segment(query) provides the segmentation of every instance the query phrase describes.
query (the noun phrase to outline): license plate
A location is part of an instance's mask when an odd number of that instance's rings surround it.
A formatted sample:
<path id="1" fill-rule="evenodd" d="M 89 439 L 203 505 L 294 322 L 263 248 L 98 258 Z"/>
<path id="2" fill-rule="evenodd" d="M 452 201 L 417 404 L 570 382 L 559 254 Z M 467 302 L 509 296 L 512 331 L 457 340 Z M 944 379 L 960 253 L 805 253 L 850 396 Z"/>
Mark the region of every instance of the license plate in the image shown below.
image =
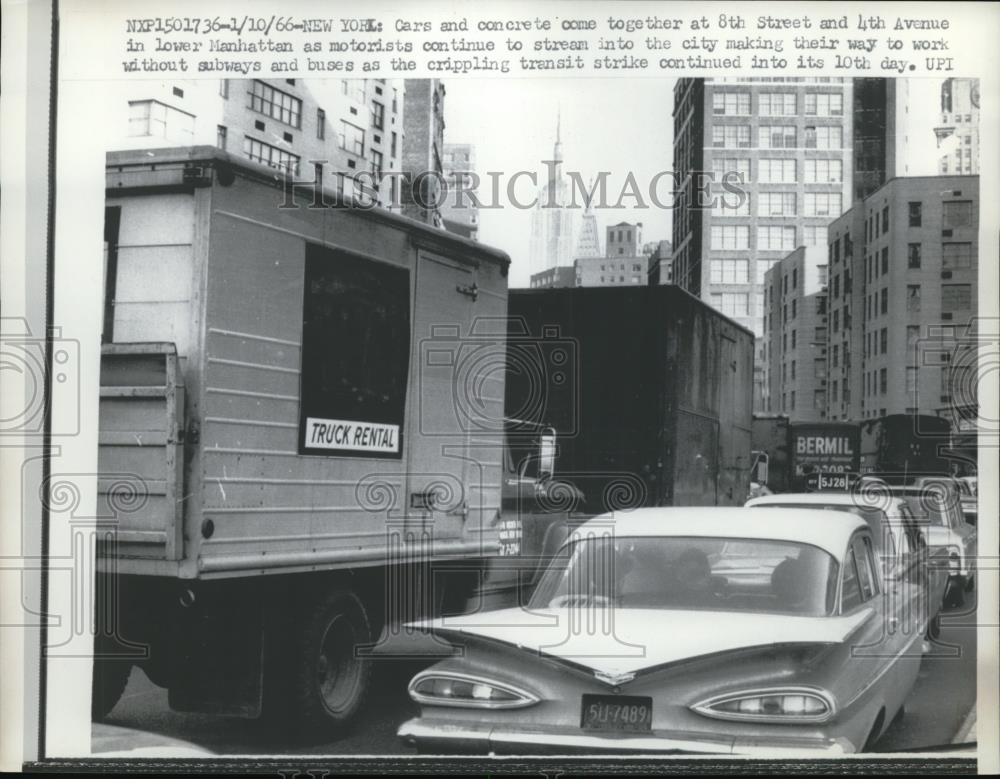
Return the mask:
<path id="1" fill-rule="evenodd" d="M 624 732 L 647 732 L 651 731 L 652 707 L 652 697 L 627 696 L 582 695 L 581 728 L 589 730 Z"/>

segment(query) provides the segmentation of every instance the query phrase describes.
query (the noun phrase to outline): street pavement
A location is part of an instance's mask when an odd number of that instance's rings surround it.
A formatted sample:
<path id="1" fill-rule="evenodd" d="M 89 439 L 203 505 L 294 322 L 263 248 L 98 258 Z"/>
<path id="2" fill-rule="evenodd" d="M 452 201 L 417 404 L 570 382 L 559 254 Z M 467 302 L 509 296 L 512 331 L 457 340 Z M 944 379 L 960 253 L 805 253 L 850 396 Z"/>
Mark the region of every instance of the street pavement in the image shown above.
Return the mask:
<path id="1" fill-rule="evenodd" d="M 134 669 L 123 697 L 106 721 L 111 724 L 150 731 L 196 744 L 219 755 L 297 754 L 302 755 L 408 755 L 416 752 L 395 738 L 398 726 L 419 711 L 405 691 L 409 679 L 427 663 L 387 659 L 378 661 L 367 706 L 352 732 L 340 740 L 308 746 L 275 742 L 253 721 L 179 713 L 169 710 L 166 691 L 154 686 L 139 669 Z M 930 654 L 924 656 L 917 683 L 906 702 L 904 715 L 893 722 L 874 750 L 881 752 L 909 751 L 950 744 L 971 726 L 971 738 L 975 737 L 974 718 L 969 719 L 976 697 L 976 663 L 975 598 L 972 592 L 965 608 L 945 613 L 940 637 Z"/>

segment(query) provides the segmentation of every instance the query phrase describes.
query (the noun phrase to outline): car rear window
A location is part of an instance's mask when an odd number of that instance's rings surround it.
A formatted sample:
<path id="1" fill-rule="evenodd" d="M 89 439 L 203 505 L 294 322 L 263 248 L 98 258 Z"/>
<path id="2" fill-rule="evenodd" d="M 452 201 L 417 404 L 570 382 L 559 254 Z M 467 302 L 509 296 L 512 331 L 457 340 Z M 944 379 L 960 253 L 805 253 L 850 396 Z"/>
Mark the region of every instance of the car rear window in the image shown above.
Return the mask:
<path id="1" fill-rule="evenodd" d="M 831 554 L 811 545 L 781 541 L 735 538 L 683 537 L 606 537 L 577 540 L 566 553 L 552 562 L 531 599 L 531 608 L 553 608 L 586 605 L 614 605 L 622 608 L 738 611 L 818 616 L 831 613 L 835 601 L 838 566 Z"/>

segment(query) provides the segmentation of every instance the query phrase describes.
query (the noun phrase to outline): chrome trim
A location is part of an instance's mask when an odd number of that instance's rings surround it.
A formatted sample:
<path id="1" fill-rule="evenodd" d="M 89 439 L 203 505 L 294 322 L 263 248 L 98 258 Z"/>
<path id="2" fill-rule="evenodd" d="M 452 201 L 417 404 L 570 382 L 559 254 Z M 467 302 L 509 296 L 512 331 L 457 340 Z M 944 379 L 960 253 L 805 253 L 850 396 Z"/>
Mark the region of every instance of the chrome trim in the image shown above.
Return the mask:
<path id="1" fill-rule="evenodd" d="M 764 739 L 750 739 L 743 741 L 730 737 L 672 738 L 653 735 L 645 736 L 608 737 L 586 734 L 517 731 L 486 726 L 482 728 L 444 723 L 427 724 L 418 717 L 404 722 L 397 731 L 398 738 L 415 742 L 459 742 L 482 745 L 485 754 L 492 754 L 496 746 L 501 744 L 509 748 L 524 745 L 552 747 L 556 755 L 560 747 L 597 750 L 620 751 L 624 749 L 649 752 L 676 751 L 707 754 L 730 754 L 771 756 L 821 752 L 831 754 L 845 754 L 857 751 L 855 746 L 846 738 L 840 737 L 829 739 L 793 739 L 775 740 L 769 743 Z"/>
<path id="2" fill-rule="evenodd" d="M 417 674 L 408 684 L 408 693 L 414 701 L 423 705 L 484 709 L 510 709 L 523 708 L 537 704 L 541 700 L 538 696 L 521 688 L 509 684 L 484 677 L 479 677 L 459 672 L 439 671 L 428 670 Z M 438 678 L 477 684 L 484 684 L 520 697 L 518 701 L 487 701 L 451 700 L 429 696 L 416 691 L 416 685 L 429 678 Z"/>
<path id="3" fill-rule="evenodd" d="M 731 721 L 748 721 L 779 724 L 793 724 L 809 723 L 814 724 L 826 722 L 836 714 L 836 706 L 832 695 L 821 688 L 804 686 L 798 687 L 791 687 L 761 688 L 717 695 L 694 704 L 689 707 L 692 711 L 710 718 Z M 827 707 L 827 711 L 821 714 L 783 715 L 754 714 L 750 713 L 721 712 L 711 708 L 721 703 L 768 696 L 791 695 L 807 696 L 820 699 Z"/>

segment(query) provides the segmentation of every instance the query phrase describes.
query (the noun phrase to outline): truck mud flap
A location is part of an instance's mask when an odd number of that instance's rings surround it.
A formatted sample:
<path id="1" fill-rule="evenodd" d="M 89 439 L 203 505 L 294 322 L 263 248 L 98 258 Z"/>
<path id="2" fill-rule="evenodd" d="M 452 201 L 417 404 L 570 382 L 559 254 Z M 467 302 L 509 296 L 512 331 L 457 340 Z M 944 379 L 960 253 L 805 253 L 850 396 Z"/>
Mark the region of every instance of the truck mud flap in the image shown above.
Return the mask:
<path id="1" fill-rule="evenodd" d="M 263 688 L 263 607 L 249 598 L 236 598 L 224 591 L 200 595 L 191 606 L 181 610 L 172 641 L 174 660 L 169 696 L 169 707 L 178 711 L 257 719 L 261 715 Z"/>

